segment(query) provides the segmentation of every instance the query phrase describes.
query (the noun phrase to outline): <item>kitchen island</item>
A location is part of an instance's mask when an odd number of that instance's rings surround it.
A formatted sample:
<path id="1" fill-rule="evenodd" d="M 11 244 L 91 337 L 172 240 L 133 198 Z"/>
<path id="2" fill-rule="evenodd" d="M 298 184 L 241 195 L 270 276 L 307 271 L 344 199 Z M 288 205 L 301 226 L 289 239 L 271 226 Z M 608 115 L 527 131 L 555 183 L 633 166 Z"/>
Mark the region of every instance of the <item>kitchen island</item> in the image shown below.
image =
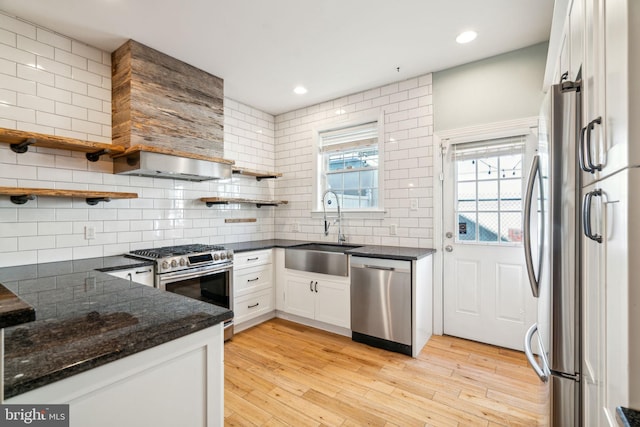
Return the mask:
<path id="1" fill-rule="evenodd" d="M 234 314 L 229 310 L 114 277 L 102 271 L 123 266 L 134 267 L 141 262 L 123 257 L 109 257 L 0 268 L 0 283 L 36 309 L 36 321 L 5 329 L 5 403 L 70 403 L 71 426 L 131 426 L 146 425 L 163 426 L 186 425 L 216 426 L 223 423 L 223 352 L 222 323 Z"/>

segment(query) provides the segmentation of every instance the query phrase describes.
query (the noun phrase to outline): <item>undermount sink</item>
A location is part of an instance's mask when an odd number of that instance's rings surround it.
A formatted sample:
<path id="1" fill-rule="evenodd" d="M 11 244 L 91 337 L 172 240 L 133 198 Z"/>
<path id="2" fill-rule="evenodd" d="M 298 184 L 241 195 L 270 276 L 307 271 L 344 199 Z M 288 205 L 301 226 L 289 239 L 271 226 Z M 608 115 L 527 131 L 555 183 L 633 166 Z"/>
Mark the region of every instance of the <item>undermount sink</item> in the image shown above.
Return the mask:
<path id="1" fill-rule="evenodd" d="M 348 255 L 344 252 L 361 246 L 356 245 L 340 244 L 323 243 L 307 243 L 294 246 L 285 249 L 285 268 L 302 271 L 347 277 L 349 274 Z"/>

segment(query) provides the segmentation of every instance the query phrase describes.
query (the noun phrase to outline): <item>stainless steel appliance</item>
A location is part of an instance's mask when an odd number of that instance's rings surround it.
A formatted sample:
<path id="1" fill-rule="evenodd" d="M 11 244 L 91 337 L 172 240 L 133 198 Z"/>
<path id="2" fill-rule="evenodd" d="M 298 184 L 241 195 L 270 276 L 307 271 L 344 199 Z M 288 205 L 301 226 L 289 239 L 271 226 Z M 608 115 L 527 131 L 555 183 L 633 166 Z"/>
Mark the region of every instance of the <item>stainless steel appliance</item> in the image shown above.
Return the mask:
<path id="1" fill-rule="evenodd" d="M 552 426 L 572 427 L 582 425 L 581 418 L 581 330 L 580 326 L 581 300 L 578 285 L 580 277 L 580 247 L 579 229 L 581 221 L 579 209 L 580 173 L 577 163 L 579 146 L 581 106 L 580 80 L 576 82 L 565 82 L 551 87 L 542 109 L 540 124 L 538 153 L 534 158 L 528 181 L 525 203 L 524 228 L 524 248 L 528 275 L 533 295 L 538 298 L 538 314 L 537 323 L 531 326 L 525 337 L 525 353 L 530 363 L 541 380 L 550 384 L 550 422 Z M 540 354 L 537 361 L 534 352 Z"/>
<path id="2" fill-rule="evenodd" d="M 204 160 L 148 151 L 138 150 L 128 154 L 119 156 L 114 159 L 114 173 L 119 174 L 128 175 L 145 176 L 159 178 L 178 179 L 192 181 L 200 181 L 226 179 L 230 178 L 232 173 L 232 169 L 230 164 Z"/>
<path id="3" fill-rule="evenodd" d="M 233 298 L 233 252 L 220 246 L 196 244 L 155 248 L 131 251 L 130 256 L 156 261 L 155 287 L 192 298 L 227 308 L 232 310 Z M 233 336 L 233 318 L 224 323 L 224 333 L 225 341 Z"/>
<path id="4" fill-rule="evenodd" d="M 411 261 L 406 261 L 371 258 L 352 256 L 351 261 L 351 318 L 352 340 L 412 356 L 412 306 Z"/>

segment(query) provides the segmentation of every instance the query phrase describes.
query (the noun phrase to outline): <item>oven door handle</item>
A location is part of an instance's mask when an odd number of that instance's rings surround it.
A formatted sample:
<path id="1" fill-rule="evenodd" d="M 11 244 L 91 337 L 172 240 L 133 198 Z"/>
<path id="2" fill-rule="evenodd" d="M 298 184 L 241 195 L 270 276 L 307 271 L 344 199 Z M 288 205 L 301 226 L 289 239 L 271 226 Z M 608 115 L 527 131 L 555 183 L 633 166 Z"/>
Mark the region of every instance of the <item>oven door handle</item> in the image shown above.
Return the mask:
<path id="1" fill-rule="evenodd" d="M 232 264 L 222 267 L 211 270 L 205 269 L 199 269 L 196 271 L 190 270 L 179 272 L 173 273 L 159 274 L 159 283 L 160 289 L 165 289 L 167 283 L 175 282 L 188 279 L 201 277 L 214 274 L 222 273 L 227 271 L 231 272 L 232 268 Z"/>

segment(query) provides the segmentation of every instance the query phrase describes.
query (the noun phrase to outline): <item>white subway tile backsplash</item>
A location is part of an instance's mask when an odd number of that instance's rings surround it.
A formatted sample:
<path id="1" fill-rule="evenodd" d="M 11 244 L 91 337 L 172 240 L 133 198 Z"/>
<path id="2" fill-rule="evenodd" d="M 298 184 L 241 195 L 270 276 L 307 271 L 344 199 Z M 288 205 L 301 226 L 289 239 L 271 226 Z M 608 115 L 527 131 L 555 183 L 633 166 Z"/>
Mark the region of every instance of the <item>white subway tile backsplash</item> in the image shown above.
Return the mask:
<path id="1" fill-rule="evenodd" d="M 79 68 L 72 67 L 72 79 L 81 82 L 96 86 L 101 86 L 102 82 L 102 76 Z"/>
<path id="2" fill-rule="evenodd" d="M 16 40 L 17 36 L 16 33 L 0 28 L 0 43 L 15 47 L 17 42 Z"/>
<path id="3" fill-rule="evenodd" d="M 33 95 L 18 93 L 16 102 L 19 107 L 51 113 L 55 113 L 55 105 L 54 101 Z M 36 120 L 32 119 L 28 122 L 33 122 Z"/>
<path id="4" fill-rule="evenodd" d="M 60 116 L 55 114 L 48 113 L 41 111 L 36 111 L 36 124 L 47 126 L 51 126 L 57 128 L 65 128 L 69 129 L 71 126 L 71 118 L 67 117 Z"/>
<path id="5" fill-rule="evenodd" d="M 99 99 L 90 97 L 88 96 L 75 93 L 72 93 L 71 100 L 71 104 L 88 109 L 98 111 L 102 111 L 103 107 L 103 101 Z"/>
<path id="6" fill-rule="evenodd" d="M 15 47 L 0 43 L 0 57 L 5 58 L 3 59 L 26 65 L 36 65 L 36 55 L 33 53 L 25 51 Z"/>
<path id="7" fill-rule="evenodd" d="M 95 74 L 105 77 L 111 81 L 111 68 L 110 64 L 105 65 L 100 62 L 92 61 L 94 60 L 88 60 L 88 71 Z"/>
<path id="8" fill-rule="evenodd" d="M 72 92 L 65 90 L 41 84 L 37 84 L 37 96 L 43 98 L 66 103 L 71 103 L 72 96 Z M 36 94 L 36 92 L 33 93 Z"/>
<path id="9" fill-rule="evenodd" d="M 31 122 L 35 121 L 35 110 L 28 108 L 19 107 L 11 105 L 5 104 L 0 104 L 0 114 L 6 119 L 11 120 Z"/>
<path id="10" fill-rule="evenodd" d="M 27 80 L 4 74 L 0 74 L 0 89 L 6 89 L 27 94 L 36 94 L 36 82 Z"/>
<path id="11" fill-rule="evenodd" d="M 55 236 L 24 236 L 18 238 L 18 251 L 25 251 L 43 249 L 49 249 L 56 248 L 56 243 Z"/>
<path id="12" fill-rule="evenodd" d="M 65 64 L 71 66 L 83 69 L 87 69 L 88 65 L 88 61 L 87 58 L 77 55 L 66 50 L 56 48 L 55 50 L 54 57 L 57 62 Z"/>
<path id="13" fill-rule="evenodd" d="M 0 74 L 5 74 L 16 77 L 17 73 L 17 64 L 13 61 L 6 60 L 2 58 L 0 58 Z"/>
<path id="14" fill-rule="evenodd" d="M 36 55 L 52 59 L 54 58 L 54 47 L 50 45 L 19 35 L 18 34 L 16 47 L 21 50 L 32 53 Z"/>
<path id="15" fill-rule="evenodd" d="M 41 28 L 36 28 L 36 40 L 42 43 L 58 48 L 69 51 L 71 50 L 71 40 L 65 37 L 48 30 Z"/>
<path id="16" fill-rule="evenodd" d="M 101 100 L 110 102 L 111 100 L 111 90 L 93 86 L 94 85 L 89 85 L 87 94 L 91 97 L 97 98 Z"/>
<path id="17" fill-rule="evenodd" d="M 103 52 L 93 47 L 87 45 L 81 42 L 72 39 L 72 47 L 71 51 L 77 55 L 97 62 L 101 62 L 103 57 Z"/>
<path id="18" fill-rule="evenodd" d="M 60 102 L 55 102 L 55 114 L 62 116 L 79 119 L 86 120 L 88 115 L 86 108 L 76 106 Z"/>
<path id="19" fill-rule="evenodd" d="M 56 75 L 55 78 L 55 87 L 59 89 L 66 90 L 70 92 L 86 95 L 88 91 L 87 84 L 81 81 L 76 80 L 62 76 Z"/>

